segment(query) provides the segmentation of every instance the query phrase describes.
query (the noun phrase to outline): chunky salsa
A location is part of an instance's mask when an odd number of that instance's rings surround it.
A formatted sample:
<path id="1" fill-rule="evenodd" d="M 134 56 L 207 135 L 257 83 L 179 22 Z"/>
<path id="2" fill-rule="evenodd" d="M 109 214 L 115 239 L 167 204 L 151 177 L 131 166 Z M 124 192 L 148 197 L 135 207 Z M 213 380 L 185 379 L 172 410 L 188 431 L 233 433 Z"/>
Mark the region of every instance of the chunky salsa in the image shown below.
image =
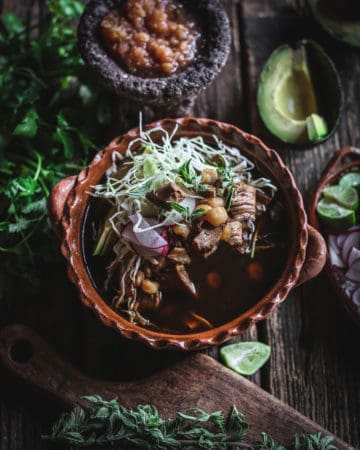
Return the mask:
<path id="1" fill-rule="evenodd" d="M 146 78 L 168 76 L 182 70 L 194 59 L 200 42 L 200 30 L 197 24 L 177 1 L 169 0 L 127 0 L 121 9 L 110 11 L 103 19 L 101 23 L 101 31 L 104 44 L 116 60 L 130 73 Z"/>

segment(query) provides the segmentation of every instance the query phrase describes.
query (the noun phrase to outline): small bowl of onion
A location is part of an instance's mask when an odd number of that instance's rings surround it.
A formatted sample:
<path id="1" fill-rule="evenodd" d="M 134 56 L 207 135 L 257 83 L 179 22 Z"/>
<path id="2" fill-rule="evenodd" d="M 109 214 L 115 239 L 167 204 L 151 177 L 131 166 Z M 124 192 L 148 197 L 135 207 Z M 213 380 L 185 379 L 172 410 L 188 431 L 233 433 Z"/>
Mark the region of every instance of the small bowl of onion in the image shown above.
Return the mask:
<path id="1" fill-rule="evenodd" d="M 326 167 L 320 180 L 311 198 L 309 212 L 309 223 L 325 236 L 328 249 L 328 256 L 326 266 L 326 272 L 342 304 L 355 322 L 360 326 L 360 229 L 359 212 L 360 168 L 360 149 L 353 147 L 346 147 L 337 151 Z"/>
<path id="2" fill-rule="evenodd" d="M 61 250 L 67 261 L 69 277 L 77 287 L 81 301 L 93 311 L 105 325 L 112 327 L 125 337 L 138 340 L 158 349 L 194 350 L 222 343 L 269 316 L 286 297 L 291 289 L 317 275 L 325 263 L 326 247 L 322 236 L 308 224 L 301 195 L 290 172 L 276 152 L 268 148 L 262 141 L 232 125 L 209 119 L 182 118 L 163 120 L 131 130 L 99 151 L 92 162 L 78 176 L 65 179 L 54 187 L 49 200 L 49 213 L 53 226 L 61 241 Z"/>

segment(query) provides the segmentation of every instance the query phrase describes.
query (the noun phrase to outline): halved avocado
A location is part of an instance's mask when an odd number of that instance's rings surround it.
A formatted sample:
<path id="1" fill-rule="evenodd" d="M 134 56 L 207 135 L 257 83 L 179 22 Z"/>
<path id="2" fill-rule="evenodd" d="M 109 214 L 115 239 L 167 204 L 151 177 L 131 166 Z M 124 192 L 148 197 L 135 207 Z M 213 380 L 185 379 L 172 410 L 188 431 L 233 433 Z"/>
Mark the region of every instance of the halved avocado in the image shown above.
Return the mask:
<path id="1" fill-rule="evenodd" d="M 336 39 L 360 48 L 360 0 L 309 0 L 309 3 L 315 17 L 323 28 Z"/>
<path id="2" fill-rule="evenodd" d="M 305 144 L 313 142 L 319 142 L 327 138 L 336 126 L 341 109 L 342 97 L 339 77 L 333 63 L 318 45 L 312 41 L 303 40 L 294 49 L 288 45 L 282 45 L 274 51 L 266 63 L 260 77 L 257 95 L 257 102 L 261 117 L 269 131 L 285 142 L 295 144 Z M 333 96 L 330 104 L 328 96 Z M 331 91 L 325 93 L 326 88 Z"/>

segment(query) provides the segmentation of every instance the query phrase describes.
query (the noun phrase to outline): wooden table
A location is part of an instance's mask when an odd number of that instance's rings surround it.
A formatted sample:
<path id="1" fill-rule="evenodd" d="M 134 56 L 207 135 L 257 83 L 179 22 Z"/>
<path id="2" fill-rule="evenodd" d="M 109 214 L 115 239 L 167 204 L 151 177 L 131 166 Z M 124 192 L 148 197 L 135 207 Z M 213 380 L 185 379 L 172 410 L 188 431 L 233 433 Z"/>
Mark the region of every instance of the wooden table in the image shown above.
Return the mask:
<path id="1" fill-rule="evenodd" d="M 209 117 L 232 123 L 259 136 L 270 146 L 278 150 L 294 174 L 306 202 L 327 161 L 336 149 L 349 144 L 360 146 L 360 52 L 336 41 L 325 34 L 313 20 L 304 0 L 222 0 L 232 21 L 233 47 L 228 63 L 214 84 L 197 101 L 192 114 L 202 117 Z M 252 379 L 259 385 L 356 447 L 360 449 L 360 385 L 359 330 L 348 319 L 338 302 L 324 274 L 295 290 L 269 320 L 259 324 L 237 340 L 258 340 L 269 343 L 272 347 L 271 361 Z M 313 38 L 323 45 L 339 69 L 344 87 L 344 109 L 338 132 L 325 143 L 307 151 L 294 151 L 278 143 L 264 128 L 259 118 L 255 100 L 257 81 L 260 69 L 274 48 L 284 42 L 293 42 L 303 37 Z M 154 352 L 135 342 L 124 341 L 114 332 L 101 326 L 93 316 L 80 305 L 61 265 L 43 273 L 44 282 L 35 300 L 26 295 L 11 304 L 0 305 L 0 326 L 17 321 L 31 325 L 72 362 L 89 374 L 103 378 L 128 379 L 149 373 L 185 356 L 169 352 Z M 45 447 L 40 438 L 58 412 L 49 402 L 43 402 L 38 395 L 29 393 L 7 378 L 0 381 L 0 450 L 37 450 Z M 2 0 L 2 11 L 11 10 L 29 18 L 29 7 L 35 14 L 39 14 L 39 3 L 32 0 Z M 119 128 L 119 133 L 135 123 L 136 117 L 121 117 L 123 129 Z M 218 348 L 212 348 L 206 352 L 218 359 Z"/>

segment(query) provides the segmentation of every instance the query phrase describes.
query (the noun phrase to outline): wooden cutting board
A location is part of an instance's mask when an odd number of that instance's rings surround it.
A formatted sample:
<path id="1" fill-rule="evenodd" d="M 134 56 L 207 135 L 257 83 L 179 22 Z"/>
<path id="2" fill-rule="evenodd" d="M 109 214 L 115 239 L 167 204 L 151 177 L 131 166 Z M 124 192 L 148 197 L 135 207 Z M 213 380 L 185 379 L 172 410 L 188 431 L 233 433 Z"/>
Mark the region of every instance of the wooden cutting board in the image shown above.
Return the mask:
<path id="1" fill-rule="evenodd" d="M 32 330 L 22 325 L 12 325 L 0 330 L 0 361 L 3 366 L 21 379 L 69 406 L 84 402 L 81 397 L 85 395 L 97 394 L 108 400 L 117 397 L 119 402 L 127 406 L 134 407 L 138 404 L 154 404 L 165 417 L 174 417 L 176 411 L 184 411 L 190 408 L 198 407 L 210 412 L 222 410 L 226 415 L 234 404 L 243 413 L 250 425 L 248 437 L 251 442 L 258 439 L 262 431 L 268 432 L 274 438 L 285 445 L 289 445 L 294 435 L 304 433 L 317 433 L 332 434 L 320 426 L 269 394 L 243 377 L 236 374 L 208 356 L 201 354 L 192 354 L 173 366 L 141 380 L 117 383 L 91 379 L 77 370 L 64 360 Z M 334 444 L 340 449 L 353 449 L 349 445 L 335 437 Z"/>

